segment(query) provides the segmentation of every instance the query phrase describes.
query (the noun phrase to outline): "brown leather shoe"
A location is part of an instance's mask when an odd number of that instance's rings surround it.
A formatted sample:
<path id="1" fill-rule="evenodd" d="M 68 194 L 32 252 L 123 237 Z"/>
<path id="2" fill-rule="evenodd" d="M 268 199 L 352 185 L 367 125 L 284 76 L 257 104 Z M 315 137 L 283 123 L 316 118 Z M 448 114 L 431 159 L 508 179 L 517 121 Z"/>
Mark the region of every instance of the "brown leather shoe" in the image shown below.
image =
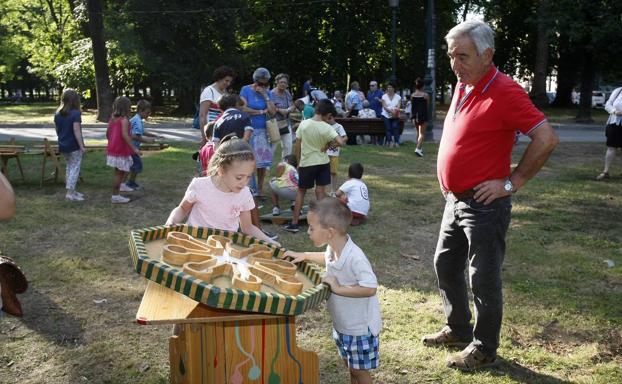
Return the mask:
<path id="1" fill-rule="evenodd" d="M 471 339 L 461 338 L 456 335 L 452 331 L 449 327 L 450 326 L 446 326 L 442 329 L 436 333 L 423 336 L 422 341 L 425 346 L 431 346 L 438 347 L 436 346 L 458 347 L 463 348 L 467 346 L 471 341 Z"/>
<path id="2" fill-rule="evenodd" d="M 461 370 L 462 371 L 473 371 L 479 369 L 487 368 L 496 366 L 498 363 L 496 356 L 490 356 L 481 351 L 475 345 L 470 345 L 462 351 L 449 357 L 447 360 L 447 367 Z"/>
<path id="3" fill-rule="evenodd" d="M 15 294 L 25 292 L 28 286 L 28 283 L 20 268 L 14 262 L 12 259 L 6 256 L 0 256 L 0 296 L 2 300 L 2 310 L 12 315 L 21 317 L 23 314 L 22 308 L 20 303 Z"/>

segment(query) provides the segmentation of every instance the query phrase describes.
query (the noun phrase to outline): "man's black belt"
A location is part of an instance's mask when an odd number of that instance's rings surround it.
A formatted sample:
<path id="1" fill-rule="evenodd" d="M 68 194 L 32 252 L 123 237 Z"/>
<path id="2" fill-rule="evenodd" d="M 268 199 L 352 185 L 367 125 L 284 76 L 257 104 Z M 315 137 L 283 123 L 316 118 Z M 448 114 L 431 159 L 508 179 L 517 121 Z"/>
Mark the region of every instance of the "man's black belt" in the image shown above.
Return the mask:
<path id="1" fill-rule="evenodd" d="M 469 199 L 473 198 L 476 191 L 473 189 L 469 189 L 461 192 L 456 192 L 450 191 L 450 193 L 452 193 L 456 199 L 460 200 Z"/>

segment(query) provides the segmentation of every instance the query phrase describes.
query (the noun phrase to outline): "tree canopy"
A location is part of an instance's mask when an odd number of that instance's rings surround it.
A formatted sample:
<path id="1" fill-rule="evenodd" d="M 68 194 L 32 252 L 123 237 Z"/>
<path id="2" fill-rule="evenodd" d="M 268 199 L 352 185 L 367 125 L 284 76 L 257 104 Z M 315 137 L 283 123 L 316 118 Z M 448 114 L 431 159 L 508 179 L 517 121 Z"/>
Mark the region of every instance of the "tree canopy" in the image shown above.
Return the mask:
<path id="1" fill-rule="evenodd" d="M 275 74 L 282 72 L 290 74 L 290 86 L 297 91 L 308 75 L 312 75 L 315 84 L 328 90 L 347 90 L 349 80 L 358 80 L 364 84 L 373 78 L 384 84 L 391 74 L 391 9 L 386 1 L 366 0 L 202 0 L 191 2 L 176 0 L 101 0 L 101 10 L 93 13 L 88 0 L 0 0 L 0 84 L 3 98 L 6 90 L 74 87 L 87 98 L 95 95 L 96 76 L 93 55 L 93 17 L 101 16 L 107 69 L 112 93 L 136 95 L 148 88 L 157 105 L 164 91 L 174 95 L 180 112 L 193 112 L 201 87 L 211 83 L 211 72 L 223 63 L 234 68 L 238 74 L 234 89 L 248 83 L 254 67 L 263 66 Z M 455 81 L 446 56 L 445 33 L 470 12 L 482 15 L 496 30 L 495 62 L 504 72 L 521 79 L 531 79 L 541 92 L 544 77 L 557 73 L 559 86 L 557 105 L 568 105 L 572 88 L 580 86 L 586 91 L 598 83 L 619 81 L 622 70 L 613 64 L 620 56 L 622 46 L 611 42 L 622 40 L 622 3 L 614 0 L 526 0 L 477 0 L 467 1 L 437 0 L 435 4 L 436 18 L 436 83 L 439 88 Z M 401 0 L 398 11 L 397 40 L 397 77 L 400 88 L 411 88 L 415 79 L 425 74 L 426 56 L 425 37 L 427 0 Z"/>

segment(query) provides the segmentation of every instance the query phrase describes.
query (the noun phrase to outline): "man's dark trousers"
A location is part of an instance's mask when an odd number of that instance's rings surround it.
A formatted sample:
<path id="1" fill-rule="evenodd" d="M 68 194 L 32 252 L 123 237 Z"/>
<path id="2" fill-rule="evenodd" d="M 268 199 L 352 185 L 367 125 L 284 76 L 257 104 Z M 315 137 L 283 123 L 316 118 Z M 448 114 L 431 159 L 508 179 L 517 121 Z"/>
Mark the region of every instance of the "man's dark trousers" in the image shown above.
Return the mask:
<path id="1" fill-rule="evenodd" d="M 458 199 L 450 192 L 447 196 L 434 262 L 448 327 L 459 336 L 467 338 L 473 337 L 472 344 L 487 355 L 496 356 L 499 340 L 503 308 L 501 270 L 505 252 L 505 238 L 511 215 L 511 196 L 499 198 L 488 205 L 476 202 L 474 198 Z M 470 327 L 471 314 L 464 271 L 468 262 L 470 283 L 475 305 L 475 326 Z"/>

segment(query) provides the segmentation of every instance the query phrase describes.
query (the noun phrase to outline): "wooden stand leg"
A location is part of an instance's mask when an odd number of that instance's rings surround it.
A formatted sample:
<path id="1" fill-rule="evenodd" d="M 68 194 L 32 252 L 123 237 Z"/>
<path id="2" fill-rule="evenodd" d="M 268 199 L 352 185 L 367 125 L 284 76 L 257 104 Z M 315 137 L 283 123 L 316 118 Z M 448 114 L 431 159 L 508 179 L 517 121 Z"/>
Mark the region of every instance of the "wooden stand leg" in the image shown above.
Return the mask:
<path id="1" fill-rule="evenodd" d="M 182 330 L 179 335 L 172 336 L 169 341 L 171 376 L 171 383 L 230 384 L 257 383 L 277 384 L 294 383 L 319 384 L 319 360 L 316 353 L 299 349 L 296 344 L 295 325 L 295 317 L 278 318 L 193 324 L 181 325 Z"/>

